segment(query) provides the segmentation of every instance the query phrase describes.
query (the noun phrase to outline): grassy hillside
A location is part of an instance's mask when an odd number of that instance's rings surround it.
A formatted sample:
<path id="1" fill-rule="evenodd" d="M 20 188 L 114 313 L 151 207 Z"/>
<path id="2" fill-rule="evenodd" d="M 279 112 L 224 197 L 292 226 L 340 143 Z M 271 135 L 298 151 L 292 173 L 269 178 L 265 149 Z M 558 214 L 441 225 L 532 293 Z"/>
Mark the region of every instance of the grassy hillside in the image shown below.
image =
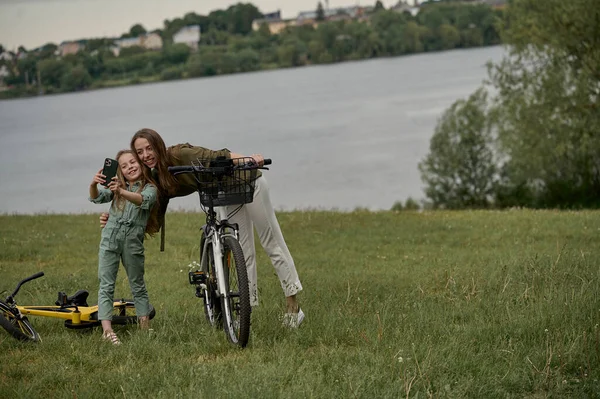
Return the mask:
<path id="1" fill-rule="evenodd" d="M 532 397 L 597 397 L 600 390 L 600 212 L 513 211 L 369 213 L 301 212 L 282 213 L 278 215 L 305 289 L 299 296 L 307 318 L 298 331 L 288 331 L 280 326 L 285 301 L 276 276 L 263 251 L 259 248 L 259 281 L 261 305 L 253 311 L 250 347 L 240 350 L 227 343 L 223 331 L 213 331 L 204 320 L 201 304 L 187 280 L 188 266 L 198 254 L 198 229 L 204 220 L 201 214 L 173 213 L 167 216 L 166 251 L 160 253 L 158 237 L 146 241 L 146 273 L 150 298 L 157 310 L 152 335 L 132 329 L 116 329 L 124 344 L 115 348 L 100 341 L 100 330 L 84 333 L 66 329 L 56 319 L 30 318 L 43 340 L 38 344 L 23 344 L 0 331 L 0 397 L 67 397 L 71 398 L 120 397 L 278 397 L 295 398 L 318 397 L 442 397 L 455 398 Z M 0 291 L 9 290 L 22 278 L 43 269 L 47 276 L 27 284 L 18 295 L 19 304 L 53 304 L 58 290 L 72 293 L 81 288 L 90 290 L 90 303 L 97 303 L 97 255 L 100 231 L 96 215 L 68 215 L 10 216 L 0 216 Z M 120 269 L 117 296 L 130 296 L 124 270 Z"/>

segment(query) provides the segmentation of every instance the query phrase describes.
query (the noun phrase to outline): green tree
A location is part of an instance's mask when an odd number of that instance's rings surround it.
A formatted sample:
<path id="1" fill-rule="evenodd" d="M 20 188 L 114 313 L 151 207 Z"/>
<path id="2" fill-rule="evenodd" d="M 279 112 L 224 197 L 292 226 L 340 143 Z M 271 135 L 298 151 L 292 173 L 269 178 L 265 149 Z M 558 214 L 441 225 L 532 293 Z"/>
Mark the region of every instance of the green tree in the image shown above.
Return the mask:
<path id="1" fill-rule="evenodd" d="M 220 61 L 219 55 L 213 49 L 203 49 L 201 52 L 191 55 L 185 67 L 189 77 L 213 76 L 219 73 Z"/>
<path id="2" fill-rule="evenodd" d="M 227 23 L 229 32 L 236 34 L 246 35 L 252 32 L 252 23 L 254 20 L 263 17 L 262 13 L 251 3 L 239 3 L 229 7 L 227 11 Z"/>
<path id="3" fill-rule="evenodd" d="M 440 40 L 440 45 L 443 50 L 451 49 L 455 48 L 459 45 L 460 41 L 460 33 L 457 28 L 448 24 L 442 24 L 438 29 Z"/>
<path id="4" fill-rule="evenodd" d="M 313 40 L 309 42 L 308 47 L 308 56 L 309 60 L 313 63 L 319 63 L 320 57 L 327 51 L 324 46 L 322 42 L 318 40 Z"/>
<path id="5" fill-rule="evenodd" d="M 131 37 L 137 37 L 146 33 L 146 31 L 144 27 L 140 24 L 135 24 L 130 28 L 129 35 Z"/>
<path id="6" fill-rule="evenodd" d="M 77 65 L 64 73 L 61 79 L 61 89 L 65 91 L 72 91 L 81 90 L 86 88 L 90 86 L 92 79 L 90 75 L 85 67 L 81 65 Z"/>
<path id="7" fill-rule="evenodd" d="M 492 126 L 488 117 L 488 107 L 487 94 L 483 89 L 479 89 L 466 100 L 458 100 L 445 112 L 437 126 L 430 143 L 430 152 L 419 165 L 421 177 L 425 184 L 425 194 L 431 200 L 433 207 L 440 207 L 452 209 L 488 207 L 493 201 L 496 185 L 499 178 L 495 149 L 493 145 Z"/>
<path id="8" fill-rule="evenodd" d="M 186 62 L 192 50 L 186 44 L 182 43 L 177 43 L 177 44 L 166 46 L 163 51 L 164 53 L 164 58 L 167 63 L 174 64 L 180 64 Z"/>
<path id="9" fill-rule="evenodd" d="M 17 61 L 17 69 L 19 72 L 19 77 L 17 80 L 22 82 L 26 85 L 32 83 L 34 79 L 38 79 L 36 78 L 38 68 L 37 61 L 34 57 L 25 57 Z"/>
<path id="10" fill-rule="evenodd" d="M 403 50 L 406 53 L 415 53 L 422 52 L 424 49 L 423 41 L 422 39 L 424 32 L 427 28 L 419 26 L 415 21 L 409 21 L 405 26 L 402 34 Z"/>
<path id="11" fill-rule="evenodd" d="M 322 4 L 321 1 L 319 1 L 317 6 L 316 13 L 316 20 L 319 21 L 324 21 L 325 19 L 325 12 Z"/>
<path id="12" fill-rule="evenodd" d="M 185 67 L 186 72 L 188 77 L 192 78 L 205 76 L 205 71 L 204 66 L 202 62 L 202 59 L 199 54 L 194 54 L 189 57 Z"/>
<path id="13" fill-rule="evenodd" d="M 505 169 L 503 194 L 505 199 L 526 191 L 524 198 L 532 198 L 527 205 L 539 207 L 600 207 L 600 134 L 600 114 L 599 109 L 600 91 L 600 3 L 593 0 L 582 0 L 571 2 L 549 0 L 542 5 L 532 0 L 514 0 L 508 9 L 503 39 L 509 46 L 510 53 L 503 61 L 490 68 L 490 80 L 498 94 L 496 98 L 497 120 L 500 143 L 509 160 Z"/>
<path id="14" fill-rule="evenodd" d="M 219 69 L 219 73 L 224 74 L 230 74 L 238 72 L 239 66 L 237 54 L 229 51 L 221 55 L 220 60 Z"/>
<path id="15" fill-rule="evenodd" d="M 40 72 L 42 83 L 43 85 L 58 88 L 60 87 L 63 76 L 70 68 L 68 63 L 60 60 L 54 59 L 47 59 L 39 62 L 37 66 Z"/>
<path id="16" fill-rule="evenodd" d="M 214 46 L 219 45 L 227 45 L 231 37 L 226 31 L 218 30 L 215 26 L 211 25 L 207 32 L 201 36 L 200 43 L 206 45 L 210 45 Z"/>
<path id="17" fill-rule="evenodd" d="M 403 54 L 403 34 L 404 26 L 407 21 L 405 15 L 389 10 L 385 10 L 374 14 L 371 18 L 371 24 L 381 40 L 381 44 L 385 55 L 397 56 Z"/>
<path id="18" fill-rule="evenodd" d="M 374 7 L 374 12 L 380 11 L 381 10 L 385 10 L 385 8 L 383 4 L 380 0 L 377 0 Z"/>
<path id="19" fill-rule="evenodd" d="M 83 65 L 93 79 L 97 79 L 101 76 L 105 69 L 104 62 L 105 57 L 112 58 L 112 53 L 105 51 L 98 51 L 92 55 L 88 53 L 84 54 L 81 59 Z"/>
<path id="20" fill-rule="evenodd" d="M 254 71 L 260 69 L 260 57 L 259 53 L 251 49 L 248 48 L 241 51 L 237 55 L 237 60 L 240 72 L 245 72 Z"/>
<path id="21" fill-rule="evenodd" d="M 55 56 L 56 51 L 58 50 L 58 46 L 56 44 L 52 43 L 48 43 L 41 47 L 41 50 L 37 56 L 38 58 L 39 59 L 54 58 Z"/>
<path id="22" fill-rule="evenodd" d="M 270 38 L 271 34 L 271 32 L 268 24 L 266 23 L 262 23 L 259 28 L 258 32 L 258 36 L 262 37 L 263 38 Z"/>
<path id="23" fill-rule="evenodd" d="M 283 67 L 288 67 L 304 65 L 307 60 L 307 49 L 305 44 L 301 41 L 297 39 L 293 38 L 289 38 L 283 43 L 279 47 L 277 53 L 278 53 L 279 65 Z"/>
<path id="24" fill-rule="evenodd" d="M 484 40 L 483 35 L 480 29 L 476 27 L 472 27 L 462 30 L 460 33 L 460 39 L 462 47 L 475 47 L 484 45 Z"/>
<path id="25" fill-rule="evenodd" d="M 135 46 L 125 47 L 121 49 L 119 53 L 119 57 L 129 57 L 134 55 L 143 53 L 147 51 L 144 47 L 139 46 Z"/>
<path id="26" fill-rule="evenodd" d="M 316 34 L 316 38 L 321 42 L 327 51 L 332 50 L 334 45 L 337 38 L 342 32 L 339 28 L 339 24 L 329 23 L 323 23 L 318 26 Z"/>

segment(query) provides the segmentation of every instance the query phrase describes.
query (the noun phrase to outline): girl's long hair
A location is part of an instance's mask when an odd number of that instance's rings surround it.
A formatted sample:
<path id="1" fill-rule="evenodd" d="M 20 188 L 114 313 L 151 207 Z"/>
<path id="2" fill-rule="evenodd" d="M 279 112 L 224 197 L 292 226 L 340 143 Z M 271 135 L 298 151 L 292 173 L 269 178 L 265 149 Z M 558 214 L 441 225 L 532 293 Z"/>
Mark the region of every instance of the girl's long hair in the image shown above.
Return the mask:
<path id="1" fill-rule="evenodd" d="M 175 194 L 177 186 L 177 181 L 173 175 L 168 170 L 168 166 L 173 164 L 170 156 L 167 151 L 167 148 L 161 136 L 154 130 L 147 128 L 142 128 L 134 134 L 131 140 L 130 147 L 135 156 L 139 159 L 134 143 L 138 138 L 142 138 L 146 139 L 152 148 L 157 162 L 156 168 L 158 188 L 164 196 L 170 197 Z M 141 161 L 140 162 L 141 165 L 145 166 Z"/>
<path id="2" fill-rule="evenodd" d="M 147 167 L 140 162 L 139 158 L 135 152 L 128 149 L 125 149 L 118 152 L 115 158 L 119 164 L 119 158 L 125 154 L 131 154 L 138 161 L 142 174 L 139 181 L 140 185 L 137 191 L 138 193 L 142 191 L 145 186 L 150 183 L 151 184 L 158 188 L 157 184 L 152 178 Z M 150 236 L 152 236 L 159 231 L 158 214 L 159 205 L 158 202 L 159 200 L 157 195 L 157 200 L 150 211 L 150 215 L 145 229 L 145 233 Z M 114 195 L 111 206 L 122 211 L 124 208 L 126 199 L 117 192 Z M 127 187 L 127 181 L 124 176 L 119 165 L 117 169 L 117 176 L 119 183 L 122 187 Z"/>

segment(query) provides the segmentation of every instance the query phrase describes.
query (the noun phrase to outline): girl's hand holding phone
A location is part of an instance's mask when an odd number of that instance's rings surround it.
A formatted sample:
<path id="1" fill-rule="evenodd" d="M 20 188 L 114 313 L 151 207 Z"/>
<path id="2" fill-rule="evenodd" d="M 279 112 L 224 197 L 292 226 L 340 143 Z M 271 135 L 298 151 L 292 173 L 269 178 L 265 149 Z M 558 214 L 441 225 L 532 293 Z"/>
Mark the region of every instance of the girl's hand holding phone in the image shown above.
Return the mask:
<path id="1" fill-rule="evenodd" d="M 93 185 L 98 184 L 104 184 L 105 182 L 105 178 L 106 176 L 102 174 L 103 169 L 100 169 L 94 176 L 94 177 L 91 184 Z"/>

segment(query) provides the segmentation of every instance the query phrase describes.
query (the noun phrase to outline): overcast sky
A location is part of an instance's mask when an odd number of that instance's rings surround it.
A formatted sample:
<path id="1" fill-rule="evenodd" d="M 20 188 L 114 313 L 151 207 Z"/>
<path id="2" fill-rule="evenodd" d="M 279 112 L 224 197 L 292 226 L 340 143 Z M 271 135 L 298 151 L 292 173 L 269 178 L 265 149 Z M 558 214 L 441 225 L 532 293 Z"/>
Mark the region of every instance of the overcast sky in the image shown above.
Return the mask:
<path id="1" fill-rule="evenodd" d="M 0 0 L 0 44 L 11 51 L 22 45 L 28 50 L 50 42 L 59 44 L 63 41 L 87 38 L 114 37 L 129 31 L 130 27 L 139 22 L 148 30 L 162 28 L 164 20 L 183 16 L 190 11 L 205 15 L 216 9 L 226 9 L 237 1 L 209 0 Z M 258 7 L 261 12 L 266 13 L 281 9 L 283 18 L 293 18 L 301 11 L 316 9 L 318 0 L 254 0 L 249 2 Z M 375 0 L 329 0 L 329 8 L 357 5 L 374 5 Z M 398 1 L 392 0 L 382 0 L 384 6 L 389 7 Z"/>

